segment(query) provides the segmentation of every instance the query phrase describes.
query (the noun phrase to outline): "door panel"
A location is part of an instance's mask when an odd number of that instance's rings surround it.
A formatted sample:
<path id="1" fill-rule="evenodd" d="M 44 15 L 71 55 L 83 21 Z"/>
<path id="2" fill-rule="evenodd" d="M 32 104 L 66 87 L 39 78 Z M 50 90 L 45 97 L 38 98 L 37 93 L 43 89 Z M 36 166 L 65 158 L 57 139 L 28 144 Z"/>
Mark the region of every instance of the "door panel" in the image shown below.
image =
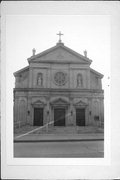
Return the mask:
<path id="1" fill-rule="evenodd" d="M 85 126 L 85 109 L 84 108 L 82 109 L 78 108 L 77 110 L 76 108 L 76 125 L 79 126 Z"/>
<path id="2" fill-rule="evenodd" d="M 34 108 L 34 126 L 43 126 L 43 108 Z"/>
<path id="3" fill-rule="evenodd" d="M 63 108 L 58 108 L 54 109 L 54 126 L 65 126 L 65 109 Z"/>

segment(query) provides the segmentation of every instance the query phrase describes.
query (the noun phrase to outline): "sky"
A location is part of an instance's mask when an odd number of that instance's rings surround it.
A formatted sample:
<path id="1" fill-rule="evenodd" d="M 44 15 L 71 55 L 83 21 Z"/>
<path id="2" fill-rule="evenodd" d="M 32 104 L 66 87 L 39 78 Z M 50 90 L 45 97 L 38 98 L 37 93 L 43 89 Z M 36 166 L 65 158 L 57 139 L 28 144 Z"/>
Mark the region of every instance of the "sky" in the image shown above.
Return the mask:
<path id="1" fill-rule="evenodd" d="M 41 52 L 56 45 L 59 38 L 56 34 L 60 31 L 64 34 L 62 37 L 62 41 L 64 45 L 83 55 L 83 51 L 87 49 L 88 57 L 93 61 L 90 67 L 104 75 L 103 82 L 103 90 L 107 86 L 109 82 L 108 78 L 110 75 L 110 17 L 106 15 L 48 15 L 7 15 L 6 20 L 6 72 L 8 82 L 8 86 L 13 89 L 15 85 L 15 79 L 13 75 L 14 72 L 21 69 L 28 65 L 27 59 L 32 55 L 32 49 L 35 48 L 36 50 L 36 54 Z"/>

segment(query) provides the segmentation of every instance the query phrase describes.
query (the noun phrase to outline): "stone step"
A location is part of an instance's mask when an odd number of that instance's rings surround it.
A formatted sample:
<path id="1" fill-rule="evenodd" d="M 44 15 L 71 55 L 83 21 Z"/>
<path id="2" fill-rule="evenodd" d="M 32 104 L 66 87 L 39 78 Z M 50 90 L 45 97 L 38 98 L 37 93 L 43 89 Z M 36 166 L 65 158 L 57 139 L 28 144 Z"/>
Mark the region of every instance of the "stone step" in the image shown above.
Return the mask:
<path id="1" fill-rule="evenodd" d="M 48 128 L 44 127 L 42 128 L 41 126 L 40 129 L 36 130 L 36 129 L 40 127 L 30 126 L 23 126 L 23 127 L 16 130 L 15 134 L 22 134 L 30 132 L 30 134 L 72 134 L 87 133 L 100 133 L 102 132 L 103 134 L 104 129 L 102 128 L 90 126 L 80 126 L 82 127 L 76 126 L 58 127 L 54 126 L 50 127 L 50 125 Z"/>
<path id="2" fill-rule="evenodd" d="M 88 127 L 84 126 L 86 127 L 79 127 L 77 126 L 73 127 L 51 127 L 51 128 L 49 127 L 47 131 L 46 128 L 41 129 L 33 133 L 38 134 L 43 134 L 41 133 L 46 134 L 44 133 L 51 134 L 72 134 L 87 133 L 99 133 L 103 132 L 103 129 L 96 127 Z"/>
<path id="3" fill-rule="evenodd" d="M 61 134 L 72 133 L 77 133 L 76 127 L 49 127 L 48 130 L 45 128 L 43 128 L 34 132 L 34 134 L 45 133 L 47 132 L 49 134 L 55 134 L 53 133 L 57 134 Z"/>

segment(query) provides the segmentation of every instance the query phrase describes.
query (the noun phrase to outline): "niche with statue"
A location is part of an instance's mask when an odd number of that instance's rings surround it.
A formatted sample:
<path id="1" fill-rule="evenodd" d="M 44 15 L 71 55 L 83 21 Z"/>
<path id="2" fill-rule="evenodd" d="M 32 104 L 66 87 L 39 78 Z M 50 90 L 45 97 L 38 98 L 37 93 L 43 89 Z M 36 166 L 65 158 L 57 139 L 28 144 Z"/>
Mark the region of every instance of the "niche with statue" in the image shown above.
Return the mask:
<path id="1" fill-rule="evenodd" d="M 77 74 L 77 86 L 78 88 L 82 88 L 83 86 L 83 79 L 82 74 L 78 73 L 80 74 Z"/>
<path id="2" fill-rule="evenodd" d="M 42 73 L 38 73 L 37 78 L 37 85 L 42 87 L 43 85 L 43 74 Z"/>

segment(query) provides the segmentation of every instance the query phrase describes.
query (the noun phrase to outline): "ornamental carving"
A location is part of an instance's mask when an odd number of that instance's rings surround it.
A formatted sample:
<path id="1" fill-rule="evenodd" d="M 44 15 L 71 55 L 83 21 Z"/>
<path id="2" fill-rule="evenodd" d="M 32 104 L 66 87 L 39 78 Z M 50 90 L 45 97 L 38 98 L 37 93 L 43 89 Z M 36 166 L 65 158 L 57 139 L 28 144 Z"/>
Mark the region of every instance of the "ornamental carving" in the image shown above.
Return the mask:
<path id="1" fill-rule="evenodd" d="M 58 72 L 56 73 L 55 73 L 54 77 L 54 81 L 56 85 L 61 86 L 65 85 L 67 79 L 66 78 L 66 74 L 63 72 Z"/>

